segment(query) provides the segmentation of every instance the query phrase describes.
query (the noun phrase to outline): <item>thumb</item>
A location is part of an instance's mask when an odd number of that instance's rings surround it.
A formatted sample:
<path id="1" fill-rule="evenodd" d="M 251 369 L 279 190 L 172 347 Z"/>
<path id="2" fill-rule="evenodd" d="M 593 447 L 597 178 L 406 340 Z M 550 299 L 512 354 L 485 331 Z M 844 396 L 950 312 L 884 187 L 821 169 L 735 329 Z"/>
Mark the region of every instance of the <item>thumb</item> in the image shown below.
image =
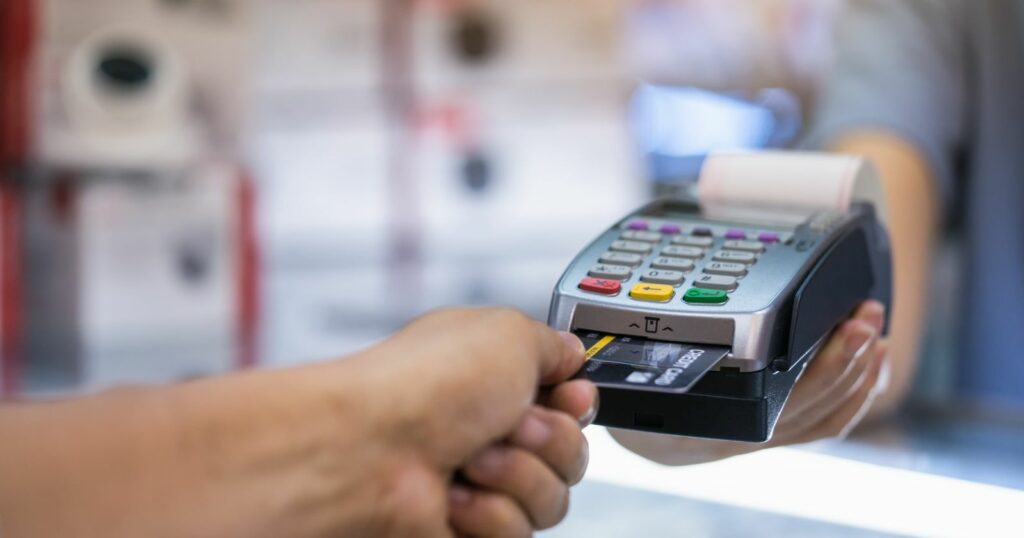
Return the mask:
<path id="1" fill-rule="evenodd" d="M 391 384 L 390 411 L 416 415 L 429 439 L 420 438 L 418 442 L 441 447 L 447 461 L 468 456 L 487 445 L 508 436 L 533 403 L 540 386 L 560 383 L 573 375 L 584 363 L 583 343 L 573 335 L 556 331 L 514 310 L 500 309 L 442 310 L 423 317 L 407 327 L 376 351 L 387 356 L 374 361 L 377 367 L 390 371 L 393 378 L 402 380 Z"/>

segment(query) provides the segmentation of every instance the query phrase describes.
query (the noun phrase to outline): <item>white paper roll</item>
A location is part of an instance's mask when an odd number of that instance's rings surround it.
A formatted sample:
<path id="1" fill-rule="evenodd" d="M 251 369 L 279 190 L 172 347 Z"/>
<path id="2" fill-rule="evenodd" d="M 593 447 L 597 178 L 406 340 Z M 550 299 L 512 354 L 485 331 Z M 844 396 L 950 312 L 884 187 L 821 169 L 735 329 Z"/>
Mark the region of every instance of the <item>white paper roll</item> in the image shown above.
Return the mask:
<path id="1" fill-rule="evenodd" d="M 700 204 L 706 216 L 719 219 L 798 224 L 814 213 L 826 210 L 847 213 L 853 201 L 862 201 L 872 203 L 883 223 L 886 215 L 884 194 L 879 176 L 871 163 L 862 158 L 846 155 L 806 152 L 765 151 L 761 152 L 717 152 L 707 158 L 701 172 L 697 188 Z"/>

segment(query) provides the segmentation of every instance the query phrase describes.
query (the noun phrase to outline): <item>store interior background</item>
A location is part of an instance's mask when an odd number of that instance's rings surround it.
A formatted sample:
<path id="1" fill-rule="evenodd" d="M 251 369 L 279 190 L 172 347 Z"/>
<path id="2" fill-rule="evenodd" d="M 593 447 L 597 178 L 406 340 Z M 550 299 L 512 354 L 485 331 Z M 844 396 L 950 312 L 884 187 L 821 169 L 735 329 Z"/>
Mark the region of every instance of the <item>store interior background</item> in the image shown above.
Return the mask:
<path id="1" fill-rule="evenodd" d="M 278 367 L 339 357 L 372 344 L 423 312 L 447 305 L 512 305 L 544 320 L 557 277 L 580 248 L 628 210 L 693 181 L 706 152 L 722 148 L 784 148 L 796 145 L 831 57 L 831 36 L 843 0 L 4 0 L 0 12 L 0 339 L 0 383 L 8 396 L 47 397 L 126 384 L 169 382 L 254 366 Z M 1003 534 L 1010 508 L 1024 502 L 1024 410 L 957 397 L 954 375 L 956 250 L 952 239 L 937 255 L 933 314 L 918 391 L 906 414 L 841 441 L 770 451 L 689 469 L 668 469 L 644 462 L 613 445 L 598 427 L 589 431 L 594 449 L 591 475 L 578 492 L 568 521 L 549 536 L 728 536 L 745 535 L 834 536 Z"/>

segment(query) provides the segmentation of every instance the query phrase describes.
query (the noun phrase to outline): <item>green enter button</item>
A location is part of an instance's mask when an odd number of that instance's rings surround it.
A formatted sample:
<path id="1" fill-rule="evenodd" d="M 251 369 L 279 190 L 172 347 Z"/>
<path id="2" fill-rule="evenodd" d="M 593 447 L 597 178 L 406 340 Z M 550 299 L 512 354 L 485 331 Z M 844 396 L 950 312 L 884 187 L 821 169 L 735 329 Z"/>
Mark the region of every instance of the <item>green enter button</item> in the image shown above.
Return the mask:
<path id="1" fill-rule="evenodd" d="M 727 291 L 695 288 L 690 288 L 683 296 L 684 301 L 689 303 L 706 304 L 720 304 L 725 303 L 728 299 Z"/>

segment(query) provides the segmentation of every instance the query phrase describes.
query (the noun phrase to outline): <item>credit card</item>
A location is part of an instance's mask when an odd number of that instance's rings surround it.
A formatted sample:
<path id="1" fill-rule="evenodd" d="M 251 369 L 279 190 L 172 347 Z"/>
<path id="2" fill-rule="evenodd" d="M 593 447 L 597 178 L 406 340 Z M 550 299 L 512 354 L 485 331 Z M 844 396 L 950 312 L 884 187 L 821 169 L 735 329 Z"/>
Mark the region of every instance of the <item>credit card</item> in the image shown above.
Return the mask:
<path id="1" fill-rule="evenodd" d="M 601 386 L 680 393 L 688 391 L 709 371 L 731 351 L 728 347 L 713 346 L 653 340 L 641 337 L 615 335 L 591 331 L 577 331 L 573 332 L 583 341 L 586 351 L 587 361 L 579 374 Z"/>

